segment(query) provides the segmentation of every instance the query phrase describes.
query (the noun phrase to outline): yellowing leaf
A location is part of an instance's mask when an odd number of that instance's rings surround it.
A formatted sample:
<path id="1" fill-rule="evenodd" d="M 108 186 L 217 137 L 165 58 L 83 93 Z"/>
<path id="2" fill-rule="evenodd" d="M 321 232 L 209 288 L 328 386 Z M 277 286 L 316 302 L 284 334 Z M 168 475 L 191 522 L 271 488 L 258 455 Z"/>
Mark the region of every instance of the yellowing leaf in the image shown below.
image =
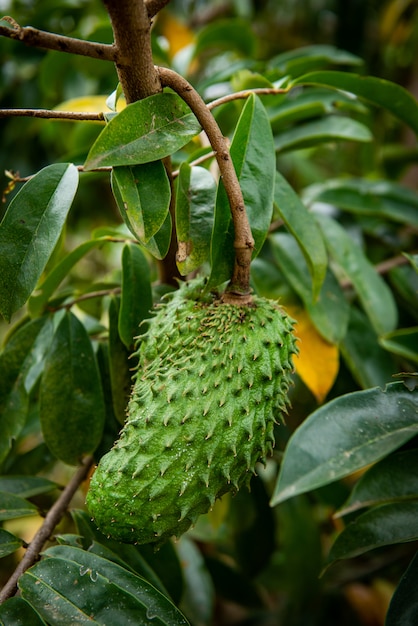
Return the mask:
<path id="1" fill-rule="evenodd" d="M 287 306 L 286 308 L 290 316 L 296 320 L 295 334 L 299 339 L 299 354 L 293 357 L 296 372 L 313 394 L 320 405 L 324 401 L 334 382 L 338 373 L 339 367 L 339 354 L 338 347 L 324 340 L 315 328 L 306 312 L 302 308 L 291 306 Z"/>
<path id="2" fill-rule="evenodd" d="M 93 95 L 89 96 L 84 96 L 70 99 L 61 103 L 55 107 L 55 110 L 64 111 L 98 113 L 103 112 L 109 112 L 109 108 L 106 103 L 108 96 L 100 95 Z M 118 111 L 126 106 L 124 100 L 119 99 L 118 104 Z"/>
<path id="3" fill-rule="evenodd" d="M 180 21 L 172 14 L 166 11 L 161 17 L 159 21 L 160 30 L 161 34 L 165 37 L 169 44 L 169 48 L 170 56 L 173 57 L 178 52 L 190 44 L 194 42 L 194 34 L 184 23 Z"/>

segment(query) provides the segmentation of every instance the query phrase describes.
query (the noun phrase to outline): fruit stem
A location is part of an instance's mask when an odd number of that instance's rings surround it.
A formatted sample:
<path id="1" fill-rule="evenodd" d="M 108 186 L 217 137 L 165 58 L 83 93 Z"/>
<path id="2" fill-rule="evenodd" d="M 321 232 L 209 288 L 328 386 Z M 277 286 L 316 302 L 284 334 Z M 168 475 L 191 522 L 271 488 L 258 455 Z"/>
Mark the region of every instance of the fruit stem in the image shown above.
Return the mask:
<path id="1" fill-rule="evenodd" d="M 241 189 L 230 154 L 227 142 L 210 110 L 201 97 L 188 81 L 171 69 L 160 67 L 156 67 L 162 85 L 172 88 L 187 104 L 195 115 L 207 136 L 215 154 L 224 186 L 228 197 L 234 229 L 234 242 L 235 258 L 233 272 L 223 300 L 228 299 L 228 292 L 235 300 L 243 298 L 246 304 L 250 298 L 250 266 L 254 243 Z"/>

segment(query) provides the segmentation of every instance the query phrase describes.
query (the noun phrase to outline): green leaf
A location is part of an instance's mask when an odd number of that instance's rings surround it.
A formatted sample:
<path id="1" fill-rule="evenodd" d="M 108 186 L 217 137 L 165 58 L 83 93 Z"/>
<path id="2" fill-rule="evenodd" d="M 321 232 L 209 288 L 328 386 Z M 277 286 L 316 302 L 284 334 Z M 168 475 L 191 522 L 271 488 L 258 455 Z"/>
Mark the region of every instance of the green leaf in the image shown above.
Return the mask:
<path id="1" fill-rule="evenodd" d="M 122 254 L 122 282 L 121 303 L 119 312 L 118 329 L 120 337 L 127 348 L 133 347 L 135 337 L 145 332 L 146 327 L 140 327 L 141 322 L 149 317 L 152 306 L 152 294 L 149 263 L 138 245 L 132 244 L 126 244 L 123 249 Z"/>
<path id="2" fill-rule="evenodd" d="M 31 321 L 18 328 L 10 338 L 0 356 L 0 465 L 5 460 L 11 448 L 13 442 L 18 437 L 26 422 L 29 406 L 29 395 L 25 383 L 25 379 L 28 372 L 28 357 L 35 342 L 46 322 L 46 318 L 41 318 Z"/>
<path id="3" fill-rule="evenodd" d="M 418 103 L 409 91 L 399 85 L 384 79 L 370 76 L 363 76 L 351 73 L 331 71 L 321 71 L 306 74 L 293 81 L 292 86 L 312 84 L 331 87 L 355 94 L 370 103 L 384 108 L 413 129 L 416 134 L 418 133 Z"/>
<path id="4" fill-rule="evenodd" d="M 20 475 L 22 476 L 14 475 L 0 476 L 0 491 L 2 491 L 17 495 L 23 498 L 33 497 L 33 496 L 46 493 L 58 487 L 57 484 L 43 477 Z"/>
<path id="5" fill-rule="evenodd" d="M 171 602 L 144 579 L 101 557 L 74 547 L 66 546 L 54 546 L 45 552 L 46 557 L 23 574 L 18 582 L 22 595 L 39 613 L 45 620 L 63 626 L 70 626 L 74 624 L 97 624 L 101 626 L 113 626 L 121 623 L 134 626 L 146 625 L 152 622 L 169 626 L 182 626 L 188 624 L 187 620 Z"/>
<path id="6" fill-rule="evenodd" d="M 314 302 L 318 296 L 325 278 L 328 262 L 327 252 L 324 243 L 322 235 L 314 217 L 307 210 L 297 194 L 282 175 L 276 171 L 274 198 L 277 209 L 286 226 L 289 231 L 297 241 L 308 265 L 309 271 L 312 277 L 312 298 Z"/>
<path id="7" fill-rule="evenodd" d="M 145 245 L 159 230 L 166 219 L 169 210 L 171 194 L 170 183 L 164 166 L 161 161 L 154 161 L 149 163 L 128 167 L 117 167 L 113 169 L 111 179 L 113 192 L 122 216 L 128 228 L 139 241 Z"/>
<path id="8" fill-rule="evenodd" d="M 381 346 L 392 353 L 400 356 L 413 362 L 418 363 L 418 327 L 400 329 L 387 334 L 383 336 L 379 339 Z"/>
<path id="9" fill-rule="evenodd" d="M 216 194 L 216 184 L 210 172 L 200 167 L 192 167 L 186 163 L 182 163 L 180 167 L 177 182 L 176 205 L 176 229 L 178 241 L 177 264 L 180 273 L 184 276 L 200 267 L 208 259 L 210 248 L 210 242 L 213 225 L 213 219 Z"/>
<path id="10" fill-rule="evenodd" d="M 164 222 L 160 229 L 146 244 L 142 244 L 153 257 L 159 260 L 163 259 L 167 254 L 169 249 L 172 236 L 172 223 L 171 214 L 168 213 Z"/>
<path id="11" fill-rule="evenodd" d="M 29 626 L 45 626 L 45 623 L 28 603 L 20 597 L 13 597 L 4 602 L 0 607 L 0 622 L 2 626 Z"/>
<path id="12" fill-rule="evenodd" d="M 385 390 L 375 388 L 343 395 L 326 404 L 311 414 L 293 434 L 287 445 L 278 479 L 271 502 L 272 506 L 298 494 L 306 492 L 328 484 L 382 458 L 418 434 L 418 390 L 410 391 L 401 383 L 390 383 Z"/>
<path id="13" fill-rule="evenodd" d="M 202 554 L 193 541 L 183 536 L 177 544 L 177 549 L 182 566 L 185 585 L 185 589 L 182 600 L 182 606 L 193 624 L 201 624 L 207 625 L 212 624 L 214 604 L 214 590 L 212 581 L 204 561 Z"/>
<path id="14" fill-rule="evenodd" d="M 351 310 L 348 330 L 340 345 L 340 349 L 345 362 L 349 369 L 353 377 L 359 384 L 364 389 L 376 386 L 383 386 L 392 380 L 392 376 L 398 370 L 392 357 L 380 346 L 376 332 L 371 325 L 367 317 L 359 310 L 353 306 Z"/>
<path id="15" fill-rule="evenodd" d="M 49 300 L 60 284 L 67 276 L 76 263 L 82 259 L 92 249 L 101 246 L 108 241 L 108 237 L 104 236 L 83 242 L 63 258 L 51 271 L 40 284 L 36 290 L 28 300 L 28 309 L 32 316 L 39 316 L 45 309 Z"/>
<path id="16" fill-rule="evenodd" d="M 363 124 L 355 120 L 337 115 L 330 115 L 314 121 L 305 123 L 284 131 L 276 135 L 274 141 L 275 148 L 277 152 L 282 152 L 316 146 L 323 143 L 342 141 L 349 141 L 368 142 L 372 141 L 373 136 L 369 129 Z"/>
<path id="17" fill-rule="evenodd" d="M 11 533 L 7 531 L 0 527 L 0 559 L 16 551 L 23 545 L 23 541 Z M 2 495 L 0 492 L 0 500 Z M 0 614 L 0 621 L 1 619 L 1 612 Z"/>
<path id="18" fill-rule="evenodd" d="M 416 554 L 412 560 L 407 570 L 402 577 L 397 588 L 392 597 L 386 616 L 385 626 L 416 626 L 418 619 L 418 600 L 416 592 L 418 577 L 418 554 Z"/>
<path id="19" fill-rule="evenodd" d="M 23 498 L 11 493 L 4 492 L 0 492 L 0 521 L 17 518 L 30 515 L 36 515 L 38 511 L 37 507 Z"/>
<path id="20" fill-rule="evenodd" d="M 32 177 L 21 189 L 11 202 L 0 226 L 0 313 L 9 321 L 11 317 L 26 301 L 35 287 L 59 238 L 78 185 L 78 172 L 74 164 L 58 163 L 45 168 Z"/>
<path id="21" fill-rule="evenodd" d="M 353 558 L 371 550 L 388 545 L 418 540 L 418 500 L 407 502 L 390 503 L 375 507 L 359 516 L 356 520 L 350 523 L 337 537 L 328 556 L 328 564 L 341 559 Z"/>
<path id="22" fill-rule="evenodd" d="M 293 236 L 286 233 L 273 233 L 269 238 L 273 254 L 284 276 L 302 301 L 313 323 L 321 335 L 331 343 L 338 343 L 345 335 L 347 328 L 349 316 L 349 306 L 344 294 L 332 273 L 328 271 L 317 300 L 313 302 L 311 281 L 307 264 L 301 250 Z"/>
<path id="23" fill-rule="evenodd" d="M 343 227 L 334 219 L 318 215 L 317 219 L 323 233 L 327 247 L 336 264 L 340 267 L 353 284 L 360 301 L 374 328 L 378 334 L 390 332 L 397 326 L 397 308 L 391 291 L 383 279 L 368 260 L 359 246 L 347 233 Z"/>
<path id="24" fill-rule="evenodd" d="M 315 118 L 337 113 L 343 111 L 347 111 L 361 113 L 367 113 L 367 108 L 356 99 L 342 93 L 336 93 L 327 89 L 319 89 L 312 88 L 298 93 L 291 92 L 278 104 L 274 107 L 269 107 L 268 112 L 272 129 L 275 134 L 291 124 L 305 120 L 307 121 Z"/>
<path id="25" fill-rule="evenodd" d="M 322 67 L 327 64 L 360 65 L 364 62 L 360 58 L 344 50 L 342 50 L 330 45 L 312 45 L 297 48 L 280 54 L 272 58 L 268 63 L 268 69 L 278 69 L 285 75 L 298 76 L 314 69 Z"/>
<path id="26" fill-rule="evenodd" d="M 358 215 L 366 215 L 383 217 L 398 222 L 418 226 L 418 194 L 412 190 L 390 181 L 374 181 L 358 178 L 350 179 L 337 179 L 313 185 L 304 190 L 303 199 L 309 206 L 316 202 L 331 204 Z"/>
<path id="27" fill-rule="evenodd" d="M 275 166 L 275 154 L 270 124 L 264 107 L 257 95 L 251 94 L 243 108 L 231 144 L 230 153 L 240 184 L 255 244 L 253 258 L 259 253 L 266 237 L 271 220 L 273 209 Z M 211 273 L 209 285 L 216 286 L 231 278 L 234 261 L 234 232 L 229 203 L 223 184 L 219 183 L 216 201 L 215 218 L 211 246 Z"/>
<path id="28" fill-rule="evenodd" d="M 109 317 L 109 366 L 113 408 L 114 414 L 119 423 L 122 424 L 126 421 L 126 409 L 132 385 L 132 373 L 131 369 L 133 365 L 129 361 L 130 353 L 124 344 L 121 340 L 119 333 L 120 299 L 114 297 L 110 300 L 108 313 Z"/>
<path id="29" fill-rule="evenodd" d="M 233 18 L 228 19 L 217 19 L 200 30 L 198 34 L 193 54 L 194 58 L 206 55 L 210 52 L 214 53 L 223 50 L 229 51 L 233 50 L 244 56 L 249 57 L 253 56 L 255 50 L 256 42 L 253 30 L 247 20 Z"/>
<path id="30" fill-rule="evenodd" d="M 200 132 L 200 126 L 188 107 L 180 97 L 172 93 L 159 93 L 149 97 L 130 104 L 113 118 L 105 127 L 91 148 L 83 168 L 89 170 L 104 166 L 121 166 L 141 164 L 162 159 L 172 154 L 181 148 Z"/>
<path id="31" fill-rule="evenodd" d="M 418 499 L 418 449 L 411 449 L 392 454 L 375 464 L 363 474 L 355 485 L 348 499 L 338 511 L 338 517 L 346 515 L 361 508 L 374 506 L 392 502 L 401 502 L 411 499 Z"/>
<path id="32" fill-rule="evenodd" d="M 105 415 L 103 396 L 98 368 L 90 339 L 83 325 L 71 312 L 67 312 L 63 317 L 56 331 L 46 360 L 40 388 L 40 415 L 42 429 L 45 441 L 53 454 L 62 461 L 71 465 L 77 465 L 83 455 L 94 451 L 99 443 L 102 435 Z"/>

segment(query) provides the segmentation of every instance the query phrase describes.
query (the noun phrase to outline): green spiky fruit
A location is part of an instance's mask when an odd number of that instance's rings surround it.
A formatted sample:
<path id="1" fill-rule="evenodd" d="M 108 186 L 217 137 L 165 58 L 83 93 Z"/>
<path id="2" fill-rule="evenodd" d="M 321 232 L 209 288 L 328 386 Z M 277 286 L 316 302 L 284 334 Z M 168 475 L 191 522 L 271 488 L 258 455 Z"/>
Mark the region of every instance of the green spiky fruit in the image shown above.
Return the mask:
<path id="1" fill-rule="evenodd" d="M 227 304 L 203 292 L 201 280 L 195 279 L 175 292 L 167 302 L 159 306 L 138 349 L 139 364 L 128 409 L 127 421 L 115 446 L 101 459 L 92 479 L 87 498 L 88 507 L 99 529 L 113 538 L 130 543 L 160 542 L 171 536 L 180 536 L 194 523 L 199 515 L 208 512 L 218 497 L 248 484 L 258 461 L 264 462 L 274 444 L 273 426 L 286 407 L 291 368 L 291 357 L 295 350 L 292 321 L 275 301 L 254 297 L 251 306 Z"/>

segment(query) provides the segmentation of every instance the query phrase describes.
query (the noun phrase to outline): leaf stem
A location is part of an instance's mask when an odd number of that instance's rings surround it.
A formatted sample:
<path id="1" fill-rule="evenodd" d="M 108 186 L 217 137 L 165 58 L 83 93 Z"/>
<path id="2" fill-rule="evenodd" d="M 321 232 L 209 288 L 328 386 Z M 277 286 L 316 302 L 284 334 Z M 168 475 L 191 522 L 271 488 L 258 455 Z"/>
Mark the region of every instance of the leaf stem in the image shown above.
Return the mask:
<path id="1" fill-rule="evenodd" d="M 227 143 L 209 109 L 201 97 L 188 81 L 172 70 L 165 68 L 157 68 L 162 85 L 169 87 L 175 91 L 188 105 L 200 123 L 214 151 L 222 179 L 229 201 L 235 234 L 234 240 L 235 260 L 232 276 L 224 299 L 229 300 L 228 293 L 233 298 L 242 296 L 247 299 L 250 292 L 250 268 L 251 258 L 254 247 L 254 240 L 252 235 L 243 197 L 238 178 L 236 174 Z"/>
<path id="2" fill-rule="evenodd" d="M 48 512 L 41 527 L 35 535 L 28 548 L 23 558 L 5 585 L 0 593 L 0 604 L 15 594 L 17 587 L 17 583 L 21 575 L 38 560 L 41 551 L 44 545 L 63 516 L 69 505 L 72 498 L 79 487 L 86 477 L 93 463 L 93 457 L 89 456 L 84 459 L 82 464 L 78 469 L 62 492 L 60 496 Z"/>

